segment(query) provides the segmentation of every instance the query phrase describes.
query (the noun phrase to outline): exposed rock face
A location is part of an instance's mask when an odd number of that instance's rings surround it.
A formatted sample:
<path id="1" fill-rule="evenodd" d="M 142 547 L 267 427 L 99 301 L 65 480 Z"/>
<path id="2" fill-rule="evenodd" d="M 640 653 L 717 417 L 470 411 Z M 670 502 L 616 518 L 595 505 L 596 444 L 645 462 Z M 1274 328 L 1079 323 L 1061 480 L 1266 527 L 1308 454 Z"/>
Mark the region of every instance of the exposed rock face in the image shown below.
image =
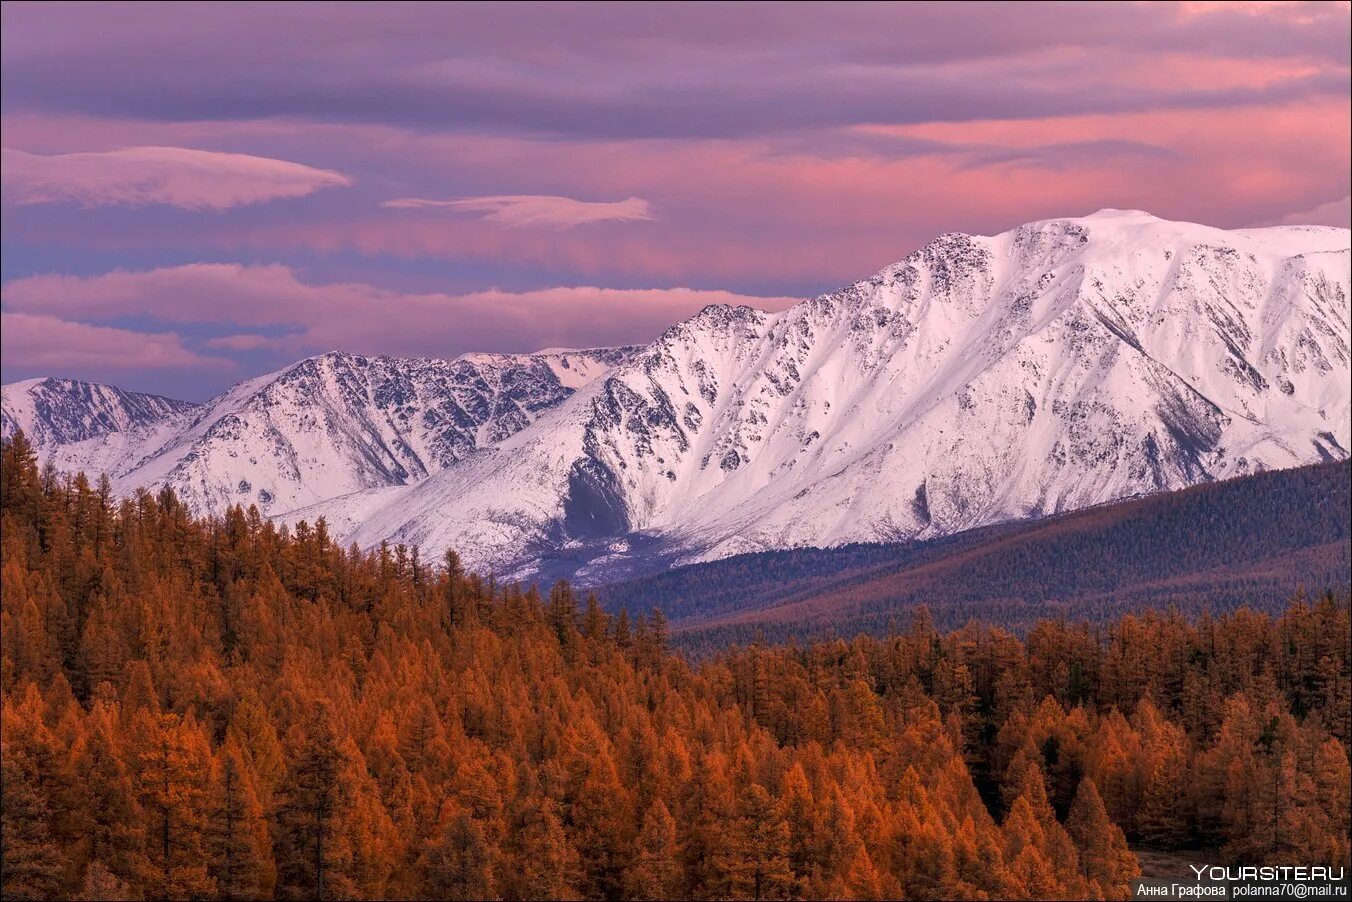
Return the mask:
<path id="1" fill-rule="evenodd" d="M 5 430 L 21 426 L 42 453 L 63 468 L 108 472 L 118 491 L 169 485 L 197 512 L 219 512 L 232 503 L 254 504 L 271 516 L 341 495 L 414 483 L 456 462 L 479 447 L 493 444 L 525 427 L 629 353 L 625 348 L 586 352 L 558 352 L 535 355 L 467 355 L 456 360 L 410 359 L 332 353 L 307 359 L 281 371 L 242 383 L 201 406 L 127 393 L 108 387 L 54 380 L 5 387 Z M 85 422 L 106 425 L 104 429 L 72 427 Z M 108 399 L 125 400 L 115 408 Z"/>
<path id="2" fill-rule="evenodd" d="M 438 549 L 452 544 L 475 566 L 525 573 L 562 558 L 585 576 L 621 572 L 657 550 L 682 562 L 772 548 L 934 536 L 1004 520 L 1033 517 L 1227 476 L 1347 456 L 1349 444 L 1349 232 L 1341 229 L 1291 227 L 1233 232 L 1165 221 L 1134 211 L 1105 211 L 1086 218 L 1035 222 L 994 237 L 946 235 L 871 278 L 773 315 L 747 308 L 711 307 L 682 323 L 531 427 L 420 484 L 380 498 L 355 498 L 317 509 L 365 544 L 389 537 Z"/>
<path id="3" fill-rule="evenodd" d="M 1349 445 L 1349 231 L 1297 226 L 1235 231 L 1164 221 L 1136 211 L 1102 211 L 1086 218 L 1037 221 L 993 237 L 945 235 L 868 279 L 773 315 L 744 307 L 711 306 L 641 348 L 510 357 L 472 355 L 452 362 L 326 355 L 241 385 L 207 405 L 171 407 L 114 431 L 63 444 L 54 422 L 39 443 L 59 464 L 109 470 L 119 490 L 169 484 L 199 511 L 249 501 L 286 521 L 327 517 L 332 533 L 368 546 L 386 539 L 421 544 L 429 555 L 454 545 L 469 566 L 505 573 L 569 572 L 594 579 L 658 565 L 775 548 L 935 536 L 1005 520 L 1034 517 L 1233 475 L 1347 457 Z M 88 422 L 77 410 L 60 421 Z"/>
<path id="4" fill-rule="evenodd" d="M 159 396 L 126 391 L 111 386 L 60 378 L 38 378 L 3 386 L 3 403 L 0 407 L 0 434 L 7 438 L 21 428 L 36 447 L 50 449 L 145 426 L 194 410 L 198 405 Z"/>

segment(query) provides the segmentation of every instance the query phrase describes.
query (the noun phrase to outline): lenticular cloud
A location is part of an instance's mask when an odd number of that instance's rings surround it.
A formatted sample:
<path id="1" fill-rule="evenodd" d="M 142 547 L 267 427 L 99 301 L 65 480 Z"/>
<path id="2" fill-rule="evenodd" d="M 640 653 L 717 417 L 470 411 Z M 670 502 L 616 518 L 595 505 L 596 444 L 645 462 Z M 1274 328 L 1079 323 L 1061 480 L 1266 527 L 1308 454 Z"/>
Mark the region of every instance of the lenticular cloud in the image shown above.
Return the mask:
<path id="1" fill-rule="evenodd" d="M 324 188 L 351 185 L 351 179 L 342 173 L 266 157 L 183 148 L 147 146 L 106 151 L 43 155 L 7 148 L 3 149 L 3 189 L 7 200 L 17 204 L 74 203 L 85 207 L 161 204 L 190 209 L 218 210 L 283 198 L 306 196 Z"/>
<path id="2" fill-rule="evenodd" d="M 402 209 L 443 208 L 465 213 L 480 214 L 485 220 L 510 228 L 528 227 L 566 229 L 585 224 L 612 221 L 642 221 L 654 219 L 647 201 L 634 196 L 618 202 L 588 202 L 566 197 L 543 195 L 498 195 L 444 200 L 413 198 L 401 198 L 388 201 L 381 205 L 387 208 Z"/>

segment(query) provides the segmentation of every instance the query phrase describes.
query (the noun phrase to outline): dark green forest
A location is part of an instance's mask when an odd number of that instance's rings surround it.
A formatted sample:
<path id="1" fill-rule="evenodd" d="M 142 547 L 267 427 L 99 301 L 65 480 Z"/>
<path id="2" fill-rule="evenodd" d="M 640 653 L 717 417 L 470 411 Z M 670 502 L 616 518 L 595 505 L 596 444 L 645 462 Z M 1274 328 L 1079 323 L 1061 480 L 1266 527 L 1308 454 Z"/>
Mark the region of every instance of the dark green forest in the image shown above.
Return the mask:
<path id="1" fill-rule="evenodd" d="M 1023 633 L 1040 619 L 1065 618 L 1103 623 L 1137 610 L 1175 608 L 1189 616 L 1244 607 L 1279 612 L 1297 585 L 1312 593 L 1348 586 L 1352 464 L 1341 462 L 1259 474 L 1084 510 L 1039 521 L 998 526 L 929 541 L 762 553 L 692 566 L 597 590 L 607 608 L 661 606 L 686 649 L 703 651 L 753 640 L 884 634 L 918 605 L 926 605 L 940 628 L 958 628 L 973 618 Z"/>

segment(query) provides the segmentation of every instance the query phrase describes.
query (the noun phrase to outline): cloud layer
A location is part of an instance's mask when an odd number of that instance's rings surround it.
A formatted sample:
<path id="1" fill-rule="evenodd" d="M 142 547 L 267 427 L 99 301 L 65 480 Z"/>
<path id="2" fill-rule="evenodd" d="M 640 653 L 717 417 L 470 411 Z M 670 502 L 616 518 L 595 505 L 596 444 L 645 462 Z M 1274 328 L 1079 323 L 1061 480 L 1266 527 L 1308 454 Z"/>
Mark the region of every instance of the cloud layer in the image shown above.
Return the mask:
<path id="1" fill-rule="evenodd" d="M 1284 222 L 1347 223 L 1352 177 L 1352 3 L 1315 3 L 615 4 L 266 4 L 46 5 L 12 0 L 0 36 L 0 118 L 6 142 L 2 254 L 6 311 L 129 332 L 176 336 L 188 353 L 233 361 L 242 375 L 329 344 L 386 353 L 526 350 L 528 343 L 594 345 L 652 335 L 717 290 L 731 297 L 806 297 L 870 274 L 945 231 L 991 234 L 1027 221 L 1117 206 L 1230 228 Z M 117 305 L 86 309 L 50 293 L 51 310 L 10 300 L 64 275 L 74 295 L 125 290 Z M 185 373 L 148 387 L 201 395 L 224 388 L 225 372 Z M 4 379 L 32 376 L 21 355 L 5 355 Z M 172 312 L 175 288 L 195 318 Z"/>
<path id="2" fill-rule="evenodd" d="M 535 227 L 553 229 L 567 229 L 581 225 L 604 222 L 621 222 L 653 220 L 648 202 L 635 196 L 619 202 L 587 202 L 565 197 L 542 195 L 497 195 L 445 200 L 414 198 L 399 198 L 382 203 L 382 207 L 394 209 L 444 209 L 481 215 L 483 219 L 510 228 Z"/>
<path id="3" fill-rule="evenodd" d="M 1340 199 L 1321 204 L 1311 209 L 1289 214 L 1272 223 L 1276 225 L 1321 225 L 1345 228 L 1352 227 L 1352 196 L 1345 196 Z"/>
<path id="4" fill-rule="evenodd" d="M 366 353 L 448 356 L 485 348 L 526 352 L 549 346 L 577 347 L 628 344 L 651 340 L 668 326 L 711 304 L 745 304 L 779 310 L 795 302 L 794 298 L 744 296 L 724 291 L 683 288 L 641 289 L 558 287 L 517 293 L 493 289 L 465 294 L 395 292 L 360 283 L 309 283 L 285 265 L 194 264 L 139 272 L 114 272 L 92 277 L 36 276 L 8 282 L 3 289 L 4 304 L 17 315 L 46 320 L 56 318 L 72 327 L 81 322 L 114 323 L 133 316 L 180 328 L 200 323 L 228 326 L 236 331 L 204 340 L 204 347 L 227 351 L 270 351 L 286 358 L 335 349 Z M 178 359 L 160 363 L 148 358 L 146 367 L 180 365 Z M 474 323 L 474 333 L 466 335 L 465 323 Z"/>
<path id="5" fill-rule="evenodd" d="M 351 180 L 343 174 L 291 162 L 243 154 L 206 151 L 177 147 L 145 146 L 98 152 L 84 152 L 44 155 L 3 148 L 3 188 L 7 201 L 20 204 L 66 202 L 86 206 L 162 204 L 189 209 L 218 210 L 281 198 L 300 197 L 328 187 L 351 185 Z"/>
<path id="6" fill-rule="evenodd" d="M 619 138 L 741 137 L 871 122 L 969 121 L 1266 103 L 1325 94 L 1347 96 L 1348 80 L 1329 70 L 1349 64 L 1345 3 L 1195 6 L 1168 4 L 838 4 L 829 6 L 582 5 L 329 5 L 296 7 L 283 18 L 270 6 L 191 5 L 124 15 L 122 9 L 11 4 L 6 27 L 7 105 L 156 120 L 295 117 L 428 128 Z M 1183 78 L 1149 82 L 1157 58 L 1179 53 L 1259 61 L 1287 59 L 1308 63 L 1305 69 L 1257 84 Z"/>
<path id="7" fill-rule="evenodd" d="M 228 361 L 211 358 L 189 351 L 176 334 L 138 331 L 85 324 L 43 315 L 3 312 L 0 316 L 0 343 L 7 365 L 37 371 L 49 371 L 57 375 L 76 375 L 87 372 L 113 371 L 118 373 L 194 369 L 230 369 Z"/>

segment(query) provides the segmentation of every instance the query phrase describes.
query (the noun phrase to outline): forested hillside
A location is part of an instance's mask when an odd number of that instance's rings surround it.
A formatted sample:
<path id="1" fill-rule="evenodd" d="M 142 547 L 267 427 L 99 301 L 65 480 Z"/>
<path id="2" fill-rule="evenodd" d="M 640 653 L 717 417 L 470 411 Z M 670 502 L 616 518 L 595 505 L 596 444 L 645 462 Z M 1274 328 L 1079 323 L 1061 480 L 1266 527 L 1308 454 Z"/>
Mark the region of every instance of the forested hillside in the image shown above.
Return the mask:
<path id="1" fill-rule="evenodd" d="M 1219 860 L 1349 864 L 1349 736 L 1352 731 L 1352 624 L 1347 597 L 1298 598 L 1279 616 L 1243 610 L 1191 622 L 1175 614 L 1129 615 L 1098 627 L 1039 622 L 1021 640 L 997 626 L 974 624 L 944 634 L 922 608 L 895 634 L 806 646 L 748 646 L 693 664 L 670 651 L 662 613 L 608 615 L 562 582 L 542 593 L 463 572 L 453 552 L 433 566 L 405 546 L 366 552 L 335 546 L 322 522 L 282 531 L 250 509 L 194 520 L 170 491 L 115 502 L 106 485 L 41 471 L 21 434 L 0 453 L 3 821 L 0 873 L 4 898 L 397 898 L 464 899 L 1124 898 L 1138 864 L 1126 842 L 1208 848 Z"/>
<path id="2" fill-rule="evenodd" d="M 1313 593 L 1348 588 L 1352 465 L 1345 461 L 1285 471 L 1273 471 L 1029 522 L 1004 525 L 927 542 L 764 553 L 698 565 L 597 590 L 606 607 L 660 604 L 687 648 L 705 650 L 761 637 L 882 634 L 917 605 L 928 605 L 940 628 L 956 628 L 974 618 L 1022 632 L 1044 617 L 1105 622 L 1131 611 L 1175 607 L 1189 616 L 1247 606 L 1279 612 L 1297 585 Z"/>

